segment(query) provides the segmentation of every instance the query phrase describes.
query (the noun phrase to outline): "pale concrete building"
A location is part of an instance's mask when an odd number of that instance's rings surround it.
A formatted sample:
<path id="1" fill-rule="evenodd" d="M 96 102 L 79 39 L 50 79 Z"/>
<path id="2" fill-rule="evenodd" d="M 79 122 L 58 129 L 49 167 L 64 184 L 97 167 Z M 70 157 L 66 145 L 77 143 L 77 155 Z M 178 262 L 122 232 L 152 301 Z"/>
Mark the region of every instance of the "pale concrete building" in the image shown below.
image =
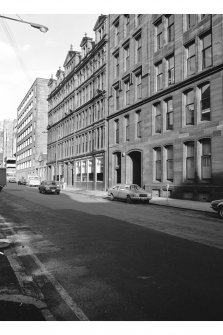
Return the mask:
<path id="1" fill-rule="evenodd" d="M 48 79 L 37 78 L 33 84 L 25 95 L 17 109 L 17 131 L 16 154 L 17 161 L 16 170 L 16 175 L 17 179 L 24 177 L 26 180 L 29 174 L 38 175 L 39 161 L 40 154 L 47 154 L 47 135 L 48 113 L 48 104 L 47 100 L 48 94 Z"/>

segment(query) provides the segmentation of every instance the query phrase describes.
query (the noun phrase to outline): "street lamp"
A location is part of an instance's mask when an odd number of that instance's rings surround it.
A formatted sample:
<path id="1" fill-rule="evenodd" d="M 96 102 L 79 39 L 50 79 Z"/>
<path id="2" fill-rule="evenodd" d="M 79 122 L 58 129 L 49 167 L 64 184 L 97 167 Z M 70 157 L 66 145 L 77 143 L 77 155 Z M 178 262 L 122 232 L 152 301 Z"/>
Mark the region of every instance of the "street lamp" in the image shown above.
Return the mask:
<path id="1" fill-rule="evenodd" d="M 32 27 L 40 30 L 41 32 L 46 33 L 48 31 L 48 27 L 47 27 L 43 25 L 27 21 L 25 21 L 21 19 L 20 20 L 18 19 L 6 16 L 0 15 L 0 18 L 2 18 L 16 21 L 22 23 L 28 24 Z"/>

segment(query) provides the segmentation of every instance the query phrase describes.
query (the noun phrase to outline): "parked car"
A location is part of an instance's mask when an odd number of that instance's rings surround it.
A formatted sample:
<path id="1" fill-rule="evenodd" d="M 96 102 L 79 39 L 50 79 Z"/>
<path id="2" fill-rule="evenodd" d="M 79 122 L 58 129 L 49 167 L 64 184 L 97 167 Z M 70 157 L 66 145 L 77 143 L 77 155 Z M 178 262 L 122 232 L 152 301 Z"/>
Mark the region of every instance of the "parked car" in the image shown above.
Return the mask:
<path id="1" fill-rule="evenodd" d="M 16 178 L 14 177 L 8 177 L 8 182 L 11 183 L 16 183 Z"/>
<path id="2" fill-rule="evenodd" d="M 152 198 L 151 192 L 147 192 L 141 188 L 141 187 L 136 184 L 117 184 L 108 190 L 108 194 L 110 198 L 110 200 L 118 199 L 128 201 L 126 202 L 130 203 L 138 201 L 141 201 L 145 203 L 149 203 L 149 202 Z"/>
<path id="3" fill-rule="evenodd" d="M 211 202 L 211 208 L 217 212 L 218 212 L 219 217 L 223 219 L 223 199 L 218 199 L 220 200 L 215 200 Z"/>
<path id="4" fill-rule="evenodd" d="M 42 181 L 38 188 L 40 193 L 45 193 L 60 194 L 60 188 L 58 184 L 54 181 Z"/>
<path id="5" fill-rule="evenodd" d="M 26 185 L 27 183 L 25 179 L 25 178 L 22 177 L 22 178 L 18 180 L 18 185 Z"/>

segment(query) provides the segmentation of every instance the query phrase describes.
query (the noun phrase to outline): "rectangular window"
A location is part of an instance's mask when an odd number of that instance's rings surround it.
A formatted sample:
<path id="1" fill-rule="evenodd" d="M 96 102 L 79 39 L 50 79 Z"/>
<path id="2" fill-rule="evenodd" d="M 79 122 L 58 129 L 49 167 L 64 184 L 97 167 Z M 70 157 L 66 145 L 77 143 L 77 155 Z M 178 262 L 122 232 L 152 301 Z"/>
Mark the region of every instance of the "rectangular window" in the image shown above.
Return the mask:
<path id="1" fill-rule="evenodd" d="M 117 46 L 119 42 L 119 32 L 120 34 L 119 29 L 119 23 L 118 21 L 115 25 L 115 46 Z"/>
<path id="2" fill-rule="evenodd" d="M 118 145 L 119 141 L 119 120 L 115 120 L 115 143 L 117 143 Z"/>
<path id="3" fill-rule="evenodd" d="M 186 152 L 186 179 L 189 180 L 193 180 L 195 177 L 195 156 L 194 158 L 195 151 L 194 146 L 194 142 L 187 142 L 186 144 L 185 142 Z"/>
<path id="4" fill-rule="evenodd" d="M 130 18 L 130 15 L 129 14 L 125 14 L 124 19 L 125 20 L 124 27 L 124 37 L 126 37 L 129 33 Z"/>
<path id="5" fill-rule="evenodd" d="M 196 24 L 196 14 L 187 14 L 187 29 L 189 29 L 195 26 Z"/>
<path id="6" fill-rule="evenodd" d="M 200 141 L 202 147 L 201 162 L 201 178 L 204 180 L 211 179 L 211 143 L 210 139 L 204 139 Z"/>
<path id="7" fill-rule="evenodd" d="M 136 64 L 141 62 L 142 60 L 142 42 L 141 35 L 137 37 L 135 41 L 135 45 L 136 49 L 135 52 L 135 56 Z"/>
<path id="8" fill-rule="evenodd" d="M 114 57 L 115 65 L 114 63 L 115 67 L 115 77 L 117 78 L 119 75 L 119 61 L 120 61 L 119 57 L 119 53 L 115 54 Z"/>
<path id="9" fill-rule="evenodd" d="M 155 29 L 156 27 L 156 50 L 158 50 L 162 48 L 163 43 L 162 28 L 163 30 L 162 25 L 162 20 L 161 20 L 156 24 Z"/>
<path id="10" fill-rule="evenodd" d="M 135 17 L 135 24 L 137 28 L 142 22 L 142 14 L 136 14 Z"/>
<path id="11" fill-rule="evenodd" d="M 141 138 L 142 134 L 141 135 L 142 130 L 142 126 L 141 115 L 141 111 L 137 111 L 136 114 L 136 136 L 137 138 Z"/>
<path id="12" fill-rule="evenodd" d="M 170 42 L 174 40 L 174 15 L 172 14 L 168 16 L 167 19 L 167 41 Z"/>
<path id="13" fill-rule="evenodd" d="M 173 101 L 174 100 L 170 99 L 166 101 L 166 130 L 173 130 Z"/>
<path id="14" fill-rule="evenodd" d="M 115 110 L 119 110 L 119 86 L 118 86 L 114 88 L 114 92 L 115 104 Z"/>
<path id="15" fill-rule="evenodd" d="M 162 62 L 160 62 L 160 63 L 156 65 L 156 81 L 157 91 L 161 90 L 163 87 L 163 71 Z"/>
<path id="16" fill-rule="evenodd" d="M 168 86 L 172 84 L 174 84 L 175 80 L 175 65 L 174 56 L 170 56 L 167 60 L 167 65 L 168 69 L 167 70 Z"/>
<path id="17" fill-rule="evenodd" d="M 124 101 L 125 105 L 129 105 L 130 101 L 130 83 L 131 82 L 128 81 L 124 82 Z"/>
<path id="18" fill-rule="evenodd" d="M 136 100 L 141 99 L 142 97 L 142 78 L 141 73 L 139 74 L 137 74 L 135 78 L 136 80 L 135 85 L 136 83 Z"/>
<path id="19" fill-rule="evenodd" d="M 128 71 L 130 66 L 130 60 L 129 49 L 129 45 L 125 47 L 124 50 L 124 71 Z"/>
<path id="20" fill-rule="evenodd" d="M 194 125 L 194 91 L 192 90 L 188 92 L 187 92 L 185 97 L 186 99 L 186 111 L 185 109 L 186 115 L 186 125 Z"/>
<path id="21" fill-rule="evenodd" d="M 155 133 L 161 133 L 161 103 L 159 103 L 154 106 L 155 108 Z"/>
<path id="22" fill-rule="evenodd" d="M 196 70 L 195 59 L 195 43 L 190 44 L 192 45 L 187 46 L 186 50 L 187 54 L 187 74 L 188 76 L 194 74 Z"/>
<path id="23" fill-rule="evenodd" d="M 81 181 L 81 161 L 77 161 L 76 164 L 76 181 Z"/>
<path id="24" fill-rule="evenodd" d="M 82 172 L 81 170 L 82 174 L 82 181 L 85 181 L 86 183 L 87 179 L 87 162 L 86 161 L 82 161 L 82 167 L 81 168 Z"/>
<path id="25" fill-rule="evenodd" d="M 172 181 L 173 181 L 173 146 L 171 145 L 167 146 L 166 147 L 166 168 L 167 170 L 166 169 L 167 176 L 166 174 L 167 180 Z"/>
<path id="26" fill-rule="evenodd" d="M 201 121 L 210 121 L 210 84 L 208 83 L 200 87 L 201 93 L 201 99 L 200 103 L 201 109 Z"/>
<path id="27" fill-rule="evenodd" d="M 93 165 L 93 159 L 90 159 L 86 162 L 88 162 L 88 181 L 92 181 L 94 180 Z"/>
<path id="28" fill-rule="evenodd" d="M 129 115 L 125 116 L 125 140 L 128 141 L 129 141 Z"/>
<path id="29" fill-rule="evenodd" d="M 99 181 L 103 181 L 103 157 L 98 158 L 100 157 L 96 158 L 96 180 Z"/>
<path id="30" fill-rule="evenodd" d="M 161 181 L 161 149 L 160 147 L 155 149 L 155 180 L 160 181 Z"/>
<path id="31" fill-rule="evenodd" d="M 202 38 L 202 67 L 203 69 L 208 67 L 212 66 L 212 34 L 210 33 L 206 35 Z"/>

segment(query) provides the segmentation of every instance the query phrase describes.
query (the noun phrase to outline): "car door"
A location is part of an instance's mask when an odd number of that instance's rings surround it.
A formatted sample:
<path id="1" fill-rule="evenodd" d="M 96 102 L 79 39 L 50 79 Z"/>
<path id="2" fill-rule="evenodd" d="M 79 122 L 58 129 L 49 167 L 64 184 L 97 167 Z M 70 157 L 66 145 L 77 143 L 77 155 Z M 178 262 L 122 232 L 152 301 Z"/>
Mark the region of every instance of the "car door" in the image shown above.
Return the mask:
<path id="1" fill-rule="evenodd" d="M 115 198 L 119 197 L 118 196 L 119 185 L 117 185 L 113 188 L 113 192 L 112 192 Z"/>
<path id="2" fill-rule="evenodd" d="M 125 185 L 120 185 L 118 192 L 118 198 L 121 199 L 126 199 L 126 196 Z"/>

